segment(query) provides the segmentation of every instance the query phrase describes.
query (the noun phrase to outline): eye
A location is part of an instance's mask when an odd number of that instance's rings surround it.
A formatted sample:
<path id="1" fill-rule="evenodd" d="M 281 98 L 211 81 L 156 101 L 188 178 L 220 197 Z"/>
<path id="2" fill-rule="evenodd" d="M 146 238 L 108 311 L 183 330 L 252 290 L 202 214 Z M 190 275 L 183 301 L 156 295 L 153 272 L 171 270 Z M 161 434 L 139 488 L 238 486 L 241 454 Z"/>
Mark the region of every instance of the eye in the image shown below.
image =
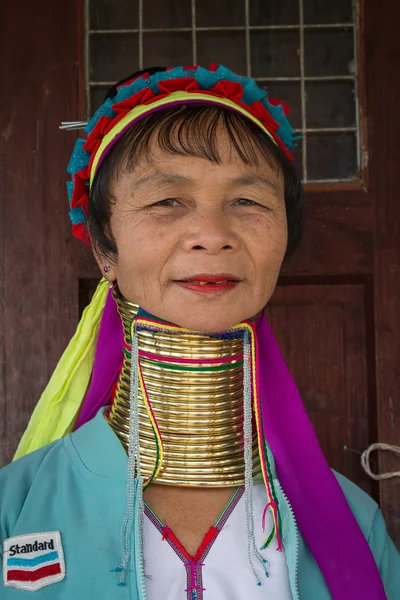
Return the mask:
<path id="1" fill-rule="evenodd" d="M 150 206 L 152 207 L 170 207 L 177 206 L 179 205 L 179 201 L 175 198 L 169 198 L 162 200 L 155 203 Z"/>
<path id="2" fill-rule="evenodd" d="M 256 202 L 252 200 L 245 198 L 240 198 L 236 200 L 236 204 L 237 204 L 240 206 L 256 206 L 260 205 Z"/>

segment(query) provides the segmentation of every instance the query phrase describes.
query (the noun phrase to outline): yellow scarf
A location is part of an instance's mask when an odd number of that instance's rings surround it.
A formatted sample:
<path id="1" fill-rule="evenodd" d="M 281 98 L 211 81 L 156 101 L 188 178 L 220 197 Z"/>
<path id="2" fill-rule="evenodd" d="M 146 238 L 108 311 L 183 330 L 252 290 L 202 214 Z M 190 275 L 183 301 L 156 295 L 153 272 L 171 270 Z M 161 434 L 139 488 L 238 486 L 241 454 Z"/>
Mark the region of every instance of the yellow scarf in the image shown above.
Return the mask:
<path id="1" fill-rule="evenodd" d="M 75 333 L 58 363 L 50 380 L 34 410 L 27 427 L 20 441 L 13 460 L 17 459 L 62 437 L 72 431 L 78 413 L 89 383 L 93 366 L 99 327 L 108 291 L 107 280 L 101 279 L 91 302 L 84 311 Z"/>

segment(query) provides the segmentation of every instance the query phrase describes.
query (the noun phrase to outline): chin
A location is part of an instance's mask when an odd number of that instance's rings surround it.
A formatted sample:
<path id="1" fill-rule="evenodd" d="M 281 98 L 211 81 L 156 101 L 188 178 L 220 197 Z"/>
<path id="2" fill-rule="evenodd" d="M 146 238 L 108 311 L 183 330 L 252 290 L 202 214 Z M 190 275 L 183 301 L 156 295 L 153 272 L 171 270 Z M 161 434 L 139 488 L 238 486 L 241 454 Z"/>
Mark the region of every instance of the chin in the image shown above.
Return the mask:
<path id="1" fill-rule="evenodd" d="M 241 323 L 246 320 L 254 320 L 255 316 L 263 310 L 265 304 L 256 303 L 260 305 L 255 306 L 251 298 L 240 299 L 240 302 L 235 302 L 234 299 L 220 298 L 202 298 L 197 297 L 192 299 L 175 298 L 157 306 L 141 304 L 142 308 L 157 318 L 185 329 L 203 333 L 216 333 L 225 331 Z"/>
<path id="2" fill-rule="evenodd" d="M 251 317 L 245 317 L 241 318 L 237 315 L 218 314 L 220 315 L 202 315 L 195 316 L 191 315 L 186 317 L 182 316 L 178 317 L 176 314 L 174 319 L 167 319 L 170 321 L 183 328 L 204 333 L 216 333 L 224 331 Z"/>

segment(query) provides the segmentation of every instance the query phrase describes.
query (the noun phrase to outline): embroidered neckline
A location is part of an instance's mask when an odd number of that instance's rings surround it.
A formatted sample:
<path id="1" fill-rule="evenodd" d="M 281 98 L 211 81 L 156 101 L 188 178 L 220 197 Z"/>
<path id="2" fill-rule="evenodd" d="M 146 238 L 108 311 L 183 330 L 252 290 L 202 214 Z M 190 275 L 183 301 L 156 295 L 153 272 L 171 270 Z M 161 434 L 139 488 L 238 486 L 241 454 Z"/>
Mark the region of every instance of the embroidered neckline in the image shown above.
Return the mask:
<path id="1" fill-rule="evenodd" d="M 185 566 L 187 577 L 187 600 L 203 600 L 203 585 L 202 568 L 205 566 L 204 561 L 210 550 L 218 535 L 225 525 L 244 492 L 244 487 L 242 486 L 235 490 L 225 506 L 216 520 L 205 535 L 195 555 L 190 555 L 166 523 L 163 522 L 147 503 L 145 503 L 145 513 L 150 520 L 162 535 L 162 539 L 167 541 Z"/>

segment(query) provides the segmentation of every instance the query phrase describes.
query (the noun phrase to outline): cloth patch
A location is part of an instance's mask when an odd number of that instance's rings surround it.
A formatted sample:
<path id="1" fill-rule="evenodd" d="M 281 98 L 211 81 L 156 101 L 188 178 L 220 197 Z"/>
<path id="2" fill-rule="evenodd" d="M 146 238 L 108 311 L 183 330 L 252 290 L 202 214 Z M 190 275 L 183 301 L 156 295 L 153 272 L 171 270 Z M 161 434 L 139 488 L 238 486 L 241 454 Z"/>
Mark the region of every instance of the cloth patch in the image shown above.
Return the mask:
<path id="1" fill-rule="evenodd" d="M 8 587 L 12 587 L 29 591 L 35 591 L 41 588 L 60 581 L 65 578 L 65 564 L 60 532 L 42 532 L 11 537 L 4 540 L 3 545 L 3 584 Z"/>

